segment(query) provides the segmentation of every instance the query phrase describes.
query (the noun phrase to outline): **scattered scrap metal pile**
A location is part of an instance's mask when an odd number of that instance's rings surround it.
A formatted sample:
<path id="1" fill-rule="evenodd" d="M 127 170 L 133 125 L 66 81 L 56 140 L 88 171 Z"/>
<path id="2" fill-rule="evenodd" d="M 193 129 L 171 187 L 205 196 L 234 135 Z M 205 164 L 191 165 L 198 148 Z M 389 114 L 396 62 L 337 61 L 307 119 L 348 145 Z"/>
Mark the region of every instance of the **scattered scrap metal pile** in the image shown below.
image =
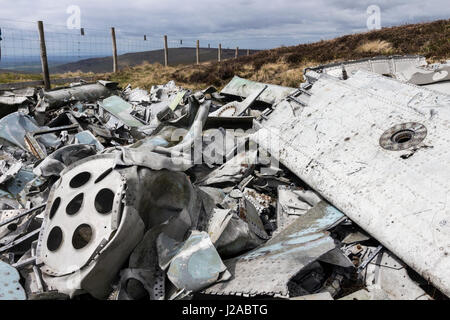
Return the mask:
<path id="1" fill-rule="evenodd" d="M 46 91 L 30 88 L 0 92 L 0 299 L 192 299 L 219 296 L 298 299 L 446 299 L 450 294 L 450 133 L 450 67 L 449 63 L 428 65 L 422 56 L 382 57 L 322 66 L 305 70 L 305 81 L 297 89 L 257 83 L 236 77 L 220 92 L 212 87 L 195 92 L 178 87 L 172 82 L 146 90 L 128 87 L 121 91 L 116 83 L 101 81 L 94 84 L 78 83 L 66 88 Z"/>

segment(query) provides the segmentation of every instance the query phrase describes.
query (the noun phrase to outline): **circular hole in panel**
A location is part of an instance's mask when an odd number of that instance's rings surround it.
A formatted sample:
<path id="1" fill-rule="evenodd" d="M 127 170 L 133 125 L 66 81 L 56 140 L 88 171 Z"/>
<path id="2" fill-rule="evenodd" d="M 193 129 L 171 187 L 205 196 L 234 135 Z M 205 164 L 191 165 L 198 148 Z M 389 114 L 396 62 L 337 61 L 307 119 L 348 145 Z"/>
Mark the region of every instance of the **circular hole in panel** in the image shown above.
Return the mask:
<path id="1" fill-rule="evenodd" d="M 61 202 L 61 198 L 59 197 L 57 197 L 54 201 L 51 208 L 49 216 L 50 219 L 52 219 L 59 207 Z"/>
<path id="2" fill-rule="evenodd" d="M 92 238 L 92 228 L 87 224 L 81 224 L 76 228 L 72 237 L 72 244 L 75 249 L 81 249 L 85 247 L 90 241 Z"/>
<path id="3" fill-rule="evenodd" d="M 69 215 L 73 215 L 79 212 L 80 209 L 82 205 L 84 197 L 84 193 L 80 193 L 72 199 L 69 203 L 66 208 L 66 213 Z"/>
<path id="4" fill-rule="evenodd" d="M 63 238 L 63 234 L 61 228 L 57 226 L 55 226 L 50 232 L 47 239 L 47 247 L 49 251 L 56 251 L 61 245 Z"/>
<path id="5" fill-rule="evenodd" d="M 110 189 L 105 188 L 101 190 L 100 190 L 96 196 L 95 199 L 95 207 L 98 212 L 102 214 L 106 214 L 110 212 L 111 212 L 113 206 L 114 194 Z"/>
<path id="6" fill-rule="evenodd" d="M 392 135 L 391 140 L 392 142 L 402 144 L 400 143 L 405 143 L 411 140 L 414 136 L 414 131 L 410 130 L 400 130 Z"/>
<path id="7" fill-rule="evenodd" d="M 380 146 L 385 149 L 391 151 L 399 151 L 414 147 L 418 145 L 426 138 L 427 134 L 427 128 L 423 125 L 419 123 L 413 122 L 408 123 L 398 124 L 391 128 L 385 131 L 381 136 L 379 140 Z"/>
<path id="8" fill-rule="evenodd" d="M 69 184 L 71 188 L 77 188 L 82 186 L 88 182 L 91 176 L 92 175 L 88 172 L 81 172 L 72 178 Z"/>
<path id="9" fill-rule="evenodd" d="M 16 223 L 12 223 L 8 225 L 7 228 L 8 230 L 12 232 L 17 230 L 17 225 Z"/>

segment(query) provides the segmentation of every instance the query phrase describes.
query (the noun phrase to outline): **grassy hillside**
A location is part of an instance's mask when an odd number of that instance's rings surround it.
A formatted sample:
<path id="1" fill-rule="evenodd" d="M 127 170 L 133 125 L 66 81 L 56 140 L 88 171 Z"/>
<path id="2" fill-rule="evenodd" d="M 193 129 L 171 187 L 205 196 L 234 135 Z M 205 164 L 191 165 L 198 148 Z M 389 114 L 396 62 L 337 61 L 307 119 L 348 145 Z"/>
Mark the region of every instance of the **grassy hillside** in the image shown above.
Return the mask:
<path id="1" fill-rule="evenodd" d="M 38 80 L 42 80 L 42 75 L 40 74 L 30 73 L 12 72 L 9 70 L 4 70 L 0 69 L 0 83 L 9 83 L 24 82 Z M 82 72 L 65 72 L 67 73 L 51 74 L 50 78 L 53 79 L 69 78 L 76 77 L 93 77 L 99 79 L 105 79 L 111 75 L 105 73 L 101 74 L 88 73 Z"/>
<path id="2" fill-rule="evenodd" d="M 124 68 L 116 74 L 101 74 L 97 76 L 108 79 L 118 81 L 123 85 L 130 83 L 134 86 L 149 88 L 153 85 L 164 83 L 170 80 L 174 80 L 180 85 L 193 89 L 204 88 L 210 84 L 220 88 L 226 84 L 235 74 L 253 80 L 288 86 L 297 86 L 303 80 L 302 72 L 305 67 L 332 62 L 370 57 L 380 55 L 392 55 L 417 54 L 424 55 L 430 63 L 450 59 L 450 19 L 425 23 L 409 25 L 405 25 L 341 37 L 335 39 L 257 52 L 249 56 L 242 56 L 236 59 L 230 59 L 220 62 L 206 62 L 199 65 L 184 65 L 165 67 L 158 63 L 144 63 L 137 66 Z"/>
<path id="3" fill-rule="evenodd" d="M 26 81 L 36 80 L 40 80 L 42 79 L 41 75 L 37 74 L 32 74 L 26 73 L 16 72 L 9 70 L 4 69 L 0 69 L 0 83 L 8 83 Z"/>
<path id="4" fill-rule="evenodd" d="M 297 86 L 303 80 L 302 72 L 305 67 L 327 63 L 383 55 L 392 55 L 417 54 L 424 55 L 430 63 L 450 59 L 450 19 L 425 23 L 399 26 L 357 34 L 348 35 L 331 40 L 261 51 L 254 54 L 224 61 L 204 63 L 200 65 L 195 65 L 165 68 L 160 65 L 145 64 L 134 68 L 127 68 L 115 75 L 111 75 L 110 79 L 116 80 L 123 84 L 128 83 L 148 88 L 154 83 L 163 83 L 172 79 L 182 85 L 192 88 L 203 88 L 209 85 L 220 87 L 224 86 L 235 74 L 253 80 L 288 86 Z"/>

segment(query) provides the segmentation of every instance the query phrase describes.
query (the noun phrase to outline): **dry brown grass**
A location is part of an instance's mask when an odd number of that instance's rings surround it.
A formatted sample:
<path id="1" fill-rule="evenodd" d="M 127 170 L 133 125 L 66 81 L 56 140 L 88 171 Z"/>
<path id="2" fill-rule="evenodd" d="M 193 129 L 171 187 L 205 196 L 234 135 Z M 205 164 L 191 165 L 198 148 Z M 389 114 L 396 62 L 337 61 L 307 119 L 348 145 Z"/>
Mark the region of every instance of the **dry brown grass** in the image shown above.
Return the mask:
<path id="1" fill-rule="evenodd" d="M 203 89 L 211 85 L 215 85 L 219 90 L 227 82 L 223 82 L 216 83 L 204 81 L 195 81 L 196 76 L 211 68 L 212 62 L 207 62 L 199 65 L 194 65 L 171 67 L 173 66 L 165 67 L 159 64 L 153 64 L 145 63 L 139 66 L 124 69 L 116 74 L 105 74 L 104 76 L 110 80 L 117 81 L 123 87 L 130 83 L 134 87 L 138 87 L 146 89 L 150 89 L 152 85 L 164 84 L 171 80 L 175 80 L 177 84 L 186 88 L 196 90 Z M 273 63 L 265 64 L 258 69 L 251 64 L 245 64 L 236 72 L 231 74 L 231 76 L 235 74 L 241 77 L 256 81 L 264 82 L 286 86 L 297 87 L 303 80 L 303 69 L 307 66 L 312 66 L 318 63 L 312 62 L 298 66 L 294 66 L 280 59 L 281 60 Z M 230 77 L 227 73 L 226 77 Z"/>
<path id="2" fill-rule="evenodd" d="M 362 44 L 358 47 L 357 47 L 356 51 L 362 53 L 371 53 L 386 54 L 390 54 L 394 53 L 394 50 L 392 44 L 386 41 L 382 40 L 371 40 L 373 41 L 368 41 Z"/>
<path id="3" fill-rule="evenodd" d="M 284 61 L 278 61 L 278 62 L 266 64 L 262 66 L 259 70 L 254 70 L 254 67 L 247 66 L 252 69 L 252 74 L 248 78 L 255 81 L 270 83 L 284 86 L 297 87 L 303 80 L 303 69 L 308 66 L 313 66 L 318 63 L 311 61 L 308 63 L 301 64 L 300 66 L 293 66 L 289 64 Z"/>
<path id="4" fill-rule="evenodd" d="M 388 55 L 396 54 L 401 55 L 412 54 L 424 55 L 429 62 L 445 60 L 450 57 L 450 19 L 434 21 L 434 22 L 400 26 L 356 34 L 348 35 L 333 39 L 314 43 L 261 51 L 252 55 L 229 60 L 218 63 L 212 63 L 196 68 L 189 78 L 181 72 L 175 75 L 174 80 L 191 83 L 206 83 L 220 87 L 224 85 L 235 75 L 276 84 L 293 84 L 298 85 L 302 78 L 302 68 L 308 66 L 365 58 L 383 54 Z"/>
<path id="5" fill-rule="evenodd" d="M 147 62 L 138 66 L 129 68 L 125 68 L 114 74 L 108 74 L 106 75 L 109 80 L 117 81 L 121 86 L 125 86 L 130 83 L 134 87 L 138 87 L 149 90 L 154 85 L 164 84 L 174 79 L 174 74 L 181 74 L 189 78 L 195 70 L 195 66 L 182 66 L 172 67 L 174 66 L 165 67 L 158 63 L 151 64 Z M 177 81 L 177 84 L 190 89 L 197 89 L 205 85 L 204 84 L 190 83 L 182 81 Z"/>

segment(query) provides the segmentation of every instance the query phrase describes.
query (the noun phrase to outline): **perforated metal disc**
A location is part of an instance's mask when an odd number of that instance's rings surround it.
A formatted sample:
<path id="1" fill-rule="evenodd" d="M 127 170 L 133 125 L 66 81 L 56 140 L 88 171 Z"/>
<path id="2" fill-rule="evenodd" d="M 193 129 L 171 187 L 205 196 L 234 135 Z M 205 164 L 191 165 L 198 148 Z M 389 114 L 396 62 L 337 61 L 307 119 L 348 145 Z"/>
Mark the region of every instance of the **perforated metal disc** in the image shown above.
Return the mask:
<path id="1" fill-rule="evenodd" d="M 91 261 L 98 251 L 104 248 L 111 236 L 118 226 L 120 211 L 120 201 L 125 185 L 125 181 L 118 171 L 112 170 L 114 157 L 106 155 L 97 155 L 78 162 L 64 170 L 61 174 L 61 178 L 50 194 L 48 204 L 45 212 L 44 227 L 38 240 L 37 253 L 38 260 L 46 264 L 40 269 L 47 274 L 55 276 L 60 276 L 75 272 Z"/>

